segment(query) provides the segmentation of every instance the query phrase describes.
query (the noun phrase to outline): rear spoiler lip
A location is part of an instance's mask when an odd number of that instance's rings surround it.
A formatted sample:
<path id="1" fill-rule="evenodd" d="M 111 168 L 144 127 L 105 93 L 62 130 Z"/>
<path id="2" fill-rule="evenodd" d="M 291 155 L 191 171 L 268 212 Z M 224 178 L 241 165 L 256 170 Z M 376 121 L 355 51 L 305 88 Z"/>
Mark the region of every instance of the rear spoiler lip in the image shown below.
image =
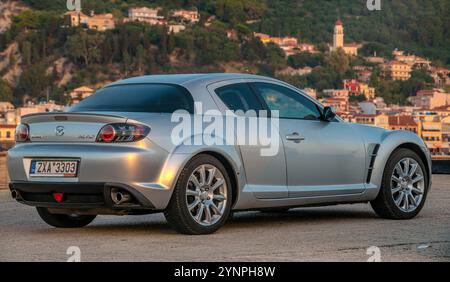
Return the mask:
<path id="1" fill-rule="evenodd" d="M 64 116 L 69 117 L 85 117 L 89 118 L 89 117 L 93 118 L 94 117 L 103 118 L 103 122 L 109 122 L 106 120 L 111 119 L 111 123 L 115 120 L 118 121 L 125 122 L 129 120 L 129 118 L 124 116 L 107 114 L 96 113 L 84 112 L 50 112 L 48 113 L 40 113 L 30 114 L 22 116 L 22 123 L 32 123 L 47 122 L 50 120 L 42 120 L 41 118 L 62 117 Z"/>
<path id="2" fill-rule="evenodd" d="M 27 118 L 38 116 L 46 116 L 65 115 L 78 115 L 101 116 L 108 117 L 127 118 L 119 115 L 103 114 L 88 112 L 47 112 L 45 113 L 37 113 L 29 114 L 22 116 L 22 119 Z"/>

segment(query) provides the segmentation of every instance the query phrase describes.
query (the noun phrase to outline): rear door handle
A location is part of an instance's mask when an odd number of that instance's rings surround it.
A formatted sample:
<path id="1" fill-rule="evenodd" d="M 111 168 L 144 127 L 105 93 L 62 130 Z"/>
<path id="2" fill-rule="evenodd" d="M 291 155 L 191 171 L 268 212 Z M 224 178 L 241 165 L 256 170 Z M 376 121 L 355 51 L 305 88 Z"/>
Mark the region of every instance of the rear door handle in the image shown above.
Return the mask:
<path id="1" fill-rule="evenodd" d="M 286 136 L 286 140 L 290 141 L 294 141 L 294 142 L 298 143 L 305 140 L 306 139 L 299 134 L 300 133 L 295 132 L 291 134 Z"/>

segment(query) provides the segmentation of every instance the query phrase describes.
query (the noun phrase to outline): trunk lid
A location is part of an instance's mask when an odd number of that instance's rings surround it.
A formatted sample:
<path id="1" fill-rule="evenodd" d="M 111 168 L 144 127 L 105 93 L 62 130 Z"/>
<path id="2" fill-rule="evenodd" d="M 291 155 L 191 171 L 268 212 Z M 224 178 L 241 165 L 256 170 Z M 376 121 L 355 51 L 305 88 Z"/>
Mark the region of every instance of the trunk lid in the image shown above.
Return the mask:
<path id="1" fill-rule="evenodd" d="M 23 116 L 22 123 L 28 125 L 30 129 L 30 142 L 69 142 L 90 143 L 94 143 L 98 134 L 103 126 L 112 123 L 127 123 L 127 117 L 101 113 L 48 113 Z"/>

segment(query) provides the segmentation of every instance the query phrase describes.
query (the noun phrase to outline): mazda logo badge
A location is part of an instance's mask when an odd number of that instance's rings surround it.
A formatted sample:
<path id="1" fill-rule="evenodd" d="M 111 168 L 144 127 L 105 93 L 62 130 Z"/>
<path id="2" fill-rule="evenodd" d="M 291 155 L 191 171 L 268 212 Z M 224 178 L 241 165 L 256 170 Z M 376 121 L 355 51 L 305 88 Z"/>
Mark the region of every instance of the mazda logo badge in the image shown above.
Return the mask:
<path id="1" fill-rule="evenodd" d="M 58 126 L 57 128 L 56 126 L 55 132 L 57 136 L 63 136 L 65 134 L 65 130 L 64 126 Z"/>

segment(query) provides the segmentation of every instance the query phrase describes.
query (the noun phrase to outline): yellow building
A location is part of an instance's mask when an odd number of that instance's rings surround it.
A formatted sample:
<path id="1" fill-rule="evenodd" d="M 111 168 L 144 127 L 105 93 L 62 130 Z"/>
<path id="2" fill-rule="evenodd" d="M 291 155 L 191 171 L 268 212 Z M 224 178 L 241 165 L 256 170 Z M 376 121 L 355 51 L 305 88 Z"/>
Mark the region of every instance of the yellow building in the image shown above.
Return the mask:
<path id="1" fill-rule="evenodd" d="M 66 16 L 70 17 L 70 22 L 72 27 L 85 26 L 90 29 L 95 29 L 100 31 L 104 31 L 110 29 L 115 29 L 115 24 L 114 17 L 111 13 L 104 14 L 100 14 L 88 16 L 85 13 L 72 11 L 66 13 Z"/>
<path id="2" fill-rule="evenodd" d="M 358 55 L 358 51 L 361 46 L 360 44 L 353 43 L 349 44 L 345 44 L 345 40 L 344 29 L 343 24 L 341 20 L 337 20 L 334 29 L 333 42 L 333 46 L 331 47 L 331 51 L 335 51 L 339 49 L 341 49 L 348 55 L 356 56 Z"/>
<path id="3" fill-rule="evenodd" d="M 10 125 L 0 124 L 0 142 L 13 142 L 15 139 L 15 131 L 16 125 Z"/>
<path id="4" fill-rule="evenodd" d="M 448 157 L 450 154 L 450 116 L 448 116 L 442 119 L 442 139 L 443 145 L 442 152 L 446 154 Z"/>
<path id="5" fill-rule="evenodd" d="M 442 155 L 444 150 L 448 151 L 449 146 L 448 142 L 443 142 L 443 123 L 441 117 L 435 115 L 430 116 L 425 116 L 420 118 L 419 122 L 418 131 L 418 135 L 423 139 L 431 153 L 434 155 Z"/>
<path id="6" fill-rule="evenodd" d="M 81 101 L 92 95 L 94 92 L 94 90 L 86 86 L 82 86 L 73 90 L 69 95 L 73 104 L 77 104 Z"/>
<path id="7" fill-rule="evenodd" d="M 400 80 L 404 81 L 409 79 L 411 76 L 412 68 L 410 65 L 397 61 L 391 61 L 391 62 L 383 66 L 383 70 L 385 74 L 385 75 L 390 76 L 392 80 Z"/>
<path id="8" fill-rule="evenodd" d="M 185 21 L 190 22 L 194 22 L 192 23 L 199 22 L 200 20 L 200 15 L 198 11 L 196 10 L 188 10 L 178 9 L 180 10 L 175 10 L 171 12 L 172 17 L 178 17 L 183 18 Z"/>

